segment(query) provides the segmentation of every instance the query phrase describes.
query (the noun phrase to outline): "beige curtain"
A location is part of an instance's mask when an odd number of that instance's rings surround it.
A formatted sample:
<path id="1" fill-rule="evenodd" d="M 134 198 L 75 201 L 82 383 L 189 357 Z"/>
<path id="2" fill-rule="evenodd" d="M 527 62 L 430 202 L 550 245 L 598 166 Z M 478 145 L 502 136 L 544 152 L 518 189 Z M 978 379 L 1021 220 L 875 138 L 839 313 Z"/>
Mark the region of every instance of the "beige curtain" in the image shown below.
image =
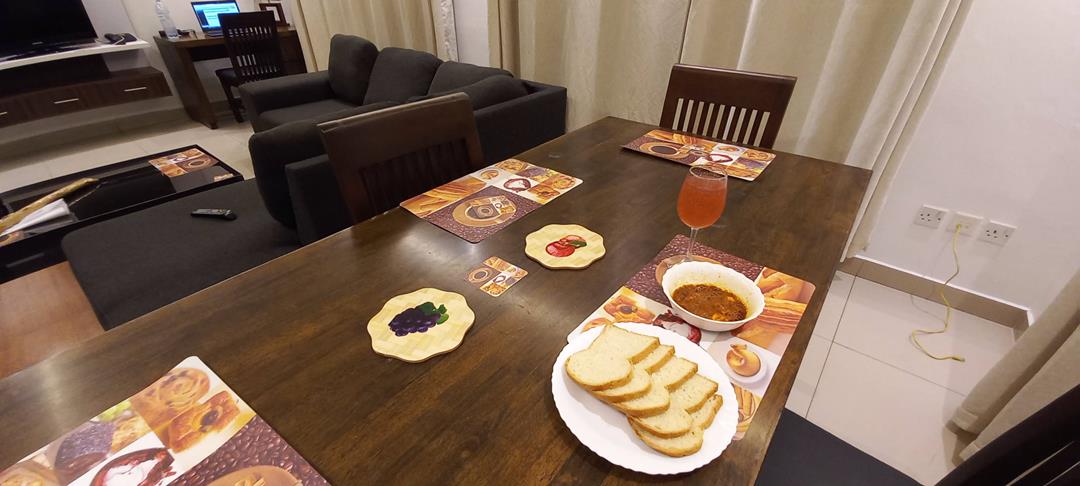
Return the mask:
<path id="1" fill-rule="evenodd" d="M 1024 334 L 1006 356 L 1002 358 L 972 390 L 955 413 L 952 420 L 958 427 L 978 435 L 960 454 L 966 459 L 997 437 L 1080 383 L 1080 285 L 1080 272 L 1078 272 L 1032 326 Z"/>
<path id="2" fill-rule="evenodd" d="M 777 149 L 868 168 L 874 172 L 870 194 L 876 187 L 887 188 L 901 151 L 904 131 L 917 119 L 919 102 L 932 84 L 933 79 L 966 8 L 963 0 L 900 0 L 878 1 L 850 0 L 688 0 L 642 1 L 597 0 L 583 1 L 489 0 L 489 31 L 493 65 L 504 67 L 523 77 L 566 86 L 569 92 L 568 123 L 572 130 L 609 114 L 649 123 L 657 123 L 671 65 L 679 62 L 798 76 L 798 81 L 776 144 Z M 863 206 L 871 209 L 851 248 L 853 252 L 866 246 L 870 225 L 882 201 L 867 198 Z"/>
<path id="3" fill-rule="evenodd" d="M 522 78 L 568 87 L 568 126 L 572 130 L 608 115 L 653 122 L 658 121 L 671 65 L 678 61 L 690 0 L 489 0 L 489 30 L 492 66 L 505 68 Z"/>
<path id="4" fill-rule="evenodd" d="M 295 22 L 305 42 L 304 49 L 311 70 L 326 70 L 331 36 L 338 33 L 357 35 L 369 39 L 379 47 L 402 47 L 430 52 L 444 59 L 456 59 L 456 36 L 454 32 L 452 0 L 292 0 L 292 9 Z"/>

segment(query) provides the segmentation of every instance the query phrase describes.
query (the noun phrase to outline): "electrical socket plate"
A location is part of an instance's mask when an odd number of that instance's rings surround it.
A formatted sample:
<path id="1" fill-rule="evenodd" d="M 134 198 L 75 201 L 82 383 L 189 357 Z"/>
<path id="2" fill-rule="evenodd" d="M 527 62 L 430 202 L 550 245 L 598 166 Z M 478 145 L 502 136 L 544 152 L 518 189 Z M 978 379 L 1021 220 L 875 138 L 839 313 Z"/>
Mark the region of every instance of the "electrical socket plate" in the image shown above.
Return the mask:
<path id="1" fill-rule="evenodd" d="M 1017 228 L 1011 225 L 991 220 L 985 226 L 979 233 L 979 240 L 995 244 L 1001 246 L 1005 245 Z"/>
<path id="2" fill-rule="evenodd" d="M 956 225 L 961 225 L 960 232 L 961 235 L 971 235 L 979 226 L 983 221 L 983 217 L 962 212 L 957 212 L 954 217 L 950 226 L 950 234 Z"/>
<path id="3" fill-rule="evenodd" d="M 948 213 L 948 210 L 928 205 L 923 205 L 918 211 L 914 220 L 915 224 L 932 228 L 938 228 Z"/>

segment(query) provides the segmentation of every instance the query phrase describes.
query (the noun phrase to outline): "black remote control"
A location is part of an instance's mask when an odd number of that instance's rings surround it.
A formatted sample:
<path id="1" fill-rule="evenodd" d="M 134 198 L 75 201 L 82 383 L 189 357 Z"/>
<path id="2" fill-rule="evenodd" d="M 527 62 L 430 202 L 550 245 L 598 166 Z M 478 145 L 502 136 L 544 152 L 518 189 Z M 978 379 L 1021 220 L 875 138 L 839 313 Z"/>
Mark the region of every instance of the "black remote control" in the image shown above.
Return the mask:
<path id="1" fill-rule="evenodd" d="M 231 209 L 197 209 L 192 212 L 190 216 L 197 217 L 203 217 L 216 218 L 228 220 L 234 220 L 238 217 Z"/>

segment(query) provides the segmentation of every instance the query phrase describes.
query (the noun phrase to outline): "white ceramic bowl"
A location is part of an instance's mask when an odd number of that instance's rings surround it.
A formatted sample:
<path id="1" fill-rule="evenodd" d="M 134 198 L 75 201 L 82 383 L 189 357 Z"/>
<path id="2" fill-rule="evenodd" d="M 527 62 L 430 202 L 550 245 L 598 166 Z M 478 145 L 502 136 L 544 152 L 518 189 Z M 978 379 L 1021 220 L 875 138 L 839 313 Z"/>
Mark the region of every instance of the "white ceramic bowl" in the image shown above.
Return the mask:
<path id="1" fill-rule="evenodd" d="M 714 331 L 729 331 L 735 329 L 759 316 L 765 307 L 764 296 L 756 284 L 741 273 L 719 264 L 707 262 L 685 262 L 674 265 L 663 274 L 662 287 L 671 304 L 673 312 L 689 323 L 703 329 Z M 747 318 L 737 321 L 718 321 L 704 318 L 687 311 L 674 301 L 672 294 L 677 288 L 690 284 L 711 284 L 719 286 L 741 298 L 747 307 Z"/>

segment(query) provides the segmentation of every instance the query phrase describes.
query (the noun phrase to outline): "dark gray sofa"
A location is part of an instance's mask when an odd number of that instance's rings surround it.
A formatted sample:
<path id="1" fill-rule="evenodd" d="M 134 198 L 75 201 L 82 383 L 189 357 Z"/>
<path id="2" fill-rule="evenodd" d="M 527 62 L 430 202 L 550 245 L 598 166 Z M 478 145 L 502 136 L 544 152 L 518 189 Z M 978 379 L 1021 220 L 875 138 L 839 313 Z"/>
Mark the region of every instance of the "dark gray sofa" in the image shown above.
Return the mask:
<path id="1" fill-rule="evenodd" d="M 469 95 L 475 111 L 477 126 L 486 161 L 493 163 L 565 134 L 566 88 L 517 79 L 505 70 L 441 60 L 426 52 L 395 48 L 377 49 L 371 42 L 355 36 L 335 35 L 331 42 L 328 71 L 289 76 L 246 84 L 239 90 L 255 132 L 249 143 L 257 183 L 267 209 L 276 220 L 297 230 L 303 243 L 311 242 L 347 226 L 349 221 L 316 126 L 319 123 L 422 99 L 460 91 Z"/>

